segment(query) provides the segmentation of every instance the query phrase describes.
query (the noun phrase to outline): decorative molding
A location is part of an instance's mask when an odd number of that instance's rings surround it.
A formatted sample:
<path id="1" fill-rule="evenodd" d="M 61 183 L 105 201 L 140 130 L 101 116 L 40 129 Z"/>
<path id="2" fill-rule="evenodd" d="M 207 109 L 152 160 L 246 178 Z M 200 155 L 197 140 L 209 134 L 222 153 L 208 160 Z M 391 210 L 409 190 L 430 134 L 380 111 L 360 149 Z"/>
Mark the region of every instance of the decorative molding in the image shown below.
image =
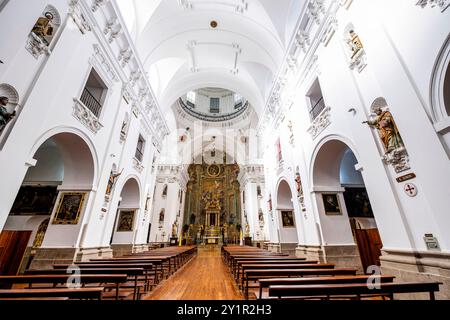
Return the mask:
<path id="1" fill-rule="evenodd" d="M 92 31 L 92 27 L 93 23 L 89 19 L 83 12 L 83 11 L 80 6 L 80 0 L 71 0 L 69 4 L 69 14 L 72 18 L 74 22 L 78 27 L 80 31 L 82 34 L 86 34 L 88 32 Z"/>
<path id="2" fill-rule="evenodd" d="M 143 172 L 144 168 L 144 167 L 140 161 L 138 159 L 134 158 L 133 159 L 133 167 L 137 172 L 141 174 Z"/>
<path id="3" fill-rule="evenodd" d="M 178 0 L 178 3 L 180 7 L 184 10 L 192 10 L 196 9 L 201 6 L 216 5 L 220 5 L 232 8 L 234 11 L 243 14 L 247 11 L 249 6 L 249 2 L 246 0 L 237 0 L 225 2 L 226 1 L 218 2 L 209 0 L 203 0 L 199 1 L 193 0 Z"/>
<path id="4" fill-rule="evenodd" d="M 26 47 L 27 51 L 36 59 L 37 59 L 43 54 L 51 55 L 50 54 L 50 50 L 46 44 L 37 36 L 33 33 L 31 32 L 28 37 Z"/>
<path id="5" fill-rule="evenodd" d="M 105 36 L 109 36 L 108 41 L 110 44 L 121 35 L 123 31 L 121 23 L 119 22 L 117 18 L 112 18 L 106 25 L 104 31 Z"/>
<path id="6" fill-rule="evenodd" d="M 119 79 L 112 65 L 109 61 L 106 54 L 104 53 L 99 45 L 95 44 L 93 45 L 94 49 L 94 57 L 98 63 L 98 64 L 102 69 L 108 77 L 110 81 L 114 81 L 118 82 L 120 80 Z"/>
<path id="7" fill-rule="evenodd" d="M 353 0 L 340 0 L 340 6 L 344 7 L 345 9 L 349 9 L 350 5 L 353 3 Z"/>
<path id="8" fill-rule="evenodd" d="M 322 42 L 326 48 L 335 34 L 338 27 L 338 20 L 334 17 L 333 17 L 328 21 L 327 25 L 326 30 L 323 36 L 322 41 Z"/>
<path id="9" fill-rule="evenodd" d="M 99 8 L 105 5 L 109 0 L 94 0 L 94 2 L 91 8 L 92 12 L 96 12 Z"/>
<path id="10" fill-rule="evenodd" d="M 99 121 L 97 117 L 77 98 L 74 98 L 73 116 L 78 120 L 92 132 L 95 134 L 100 130 L 103 126 Z"/>
<path id="11" fill-rule="evenodd" d="M 422 6 L 420 7 L 424 8 L 429 5 L 430 5 L 431 8 L 438 7 L 440 8 L 441 12 L 444 12 L 450 5 L 450 0 L 420 0 L 415 4 L 418 6 Z"/>
<path id="12" fill-rule="evenodd" d="M 313 140 L 317 138 L 331 123 L 331 109 L 330 107 L 326 107 L 313 122 L 309 129 L 306 131 L 311 134 Z"/>

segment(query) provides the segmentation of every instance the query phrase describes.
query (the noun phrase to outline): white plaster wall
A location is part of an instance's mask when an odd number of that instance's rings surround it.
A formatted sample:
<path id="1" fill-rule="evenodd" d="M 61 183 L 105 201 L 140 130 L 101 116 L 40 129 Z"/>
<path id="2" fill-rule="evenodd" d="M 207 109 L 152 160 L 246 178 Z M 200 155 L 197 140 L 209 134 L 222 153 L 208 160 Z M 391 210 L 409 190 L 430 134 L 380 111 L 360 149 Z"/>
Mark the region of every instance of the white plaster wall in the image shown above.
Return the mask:
<path id="1" fill-rule="evenodd" d="M 349 243 L 351 235 L 347 217 L 324 217 L 321 198 L 313 191 L 318 188 L 313 179 L 314 160 L 322 145 L 333 139 L 344 141 L 355 153 L 369 194 L 383 242 L 386 248 L 426 250 L 423 235 L 431 232 L 438 237 L 443 250 L 447 250 L 449 237 L 443 230 L 450 225 L 450 219 L 444 213 L 448 207 L 450 189 L 446 186 L 450 168 L 447 155 L 432 125 L 425 100 L 429 100 L 429 89 L 434 61 L 448 34 L 448 10 L 443 14 L 429 7 L 427 12 L 409 1 L 399 1 L 394 4 L 382 2 L 354 2 L 348 10 L 340 9 L 338 13 L 338 28 L 327 48 L 321 43 L 315 53 L 318 57 L 315 66 L 311 59 L 309 73 L 290 81 L 294 93 L 293 105 L 284 105 L 286 119 L 280 122 L 280 127 L 266 132 L 265 164 L 267 171 L 266 181 L 272 194 L 275 195 L 275 182 L 278 178 L 275 160 L 275 136 L 282 135 L 283 150 L 289 149 L 286 145 L 290 138 L 284 128 L 291 119 L 294 125 L 295 146 L 292 159 L 285 155 L 284 168 L 294 168 L 299 164 L 306 194 L 307 214 L 313 212 L 315 223 L 306 224 L 307 231 L 306 244 L 314 244 L 315 224 L 319 223 L 322 236 L 327 243 Z M 420 190 L 416 198 L 409 198 L 403 190 L 404 184 L 397 183 L 394 179 L 403 174 L 397 174 L 381 161 L 382 149 L 376 132 L 361 123 L 367 119 L 372 102 L 379 97 L 385 97 L 395 118 L 409 153 L 412 169 L 404 173 L 413 172 L 418 175 L 414 182 Z M 305 95 L 316 76 L 319 78 L 326 104 L 331 107 L 331 124 L 314 141 L 307 132 L 310 122 Z M 344 30 L 348 23 L 353 23 L 364 44 L 367 55 L 368 66 L 360 73 L 349 69 L 344 51 L 345 45 L 343 41 Z M 348 112 L 353 107 L 357 113 Z M 271 231 L 272 240 L 277 236 Z M 330 158 L 331 163 L 339 160 Z M 417 42 L 416 33 L 421 40 Z M 400 28 L 396 28 L 400 19 Z"/>
<path id="2" fill-rule="evenodd" d="M 43 55 L 37 60 L 26 51 L 25 46 L 28 34 L 47 3 L 39 0 L 30 2 L 20 0 L 9 2 L 1 13 L 0 25 L 2 42 L 2 60 L 6 63 L 0 66 L 0 82 L 13 85 L 19 93 L 22 110 L 0 155 L 0 163 L 9 169 L 2 177 L 0 184 L 0 229 L 2 229 L 14 200 L 29 167 L 33 165 L 33 155 L 40 145 L 53 135 L 62 132 L 70 132 L 79 136 L 84 140 L 92 155 L 94 166 L 94 177 L 88 185 L 83 181 L 85 170 L 80 170 L 77 175 L 71 176 L 71 184 L 62 185 L 65 191 L 83 190 L 89 193 L 79 225 L 73 226 L 49 226 L 44 242 L 44 247 L 100 247 L 109 245 L 121 189 L 125 179 L 134 175 L 141 185 L 155 178 L 149 170 L 155 149 L 152 145 L 152 136 L 142 125 L 142 114 L 132 115 L 131 106 L 122 99 L 123 82 L 112 79 L 102 64 L 94 59 L 94 44 L 104 46 L 94 32 L 81 33 L 71 18 L 67 17 L 67 1 L 55 1 L 63 22 L 52 44 L 52 51 L 49 56 Z M 79 98 L 90 69 L 94 66 L 108 86 L 108 93 L 99 119 L 103 127 L 96 135 L 72 116 L 75 97 Z M 101 211 L 104 207 L 106 186 L 113 164 L 124 171 L 117 183 L 106 212 Z M 138 137 L 140 133 L 146 138 L 147 142 L 142 171 L 138 171 L 134 166 L 133 159 Z M 126 142 L 120 143 L 120 129 L 126 112 L 131 116 L 131 122 Z M 142 226 L 143 213 L 139 212 L 137 225 Z M 14 32 L 7 31 L 9 25 L 14 25 Z M 141 207 L 146 195 L 141 194 Z M 28 175 L 27 179 L 34 180 L 38 178 Z M 135 241 L 132 237 L 129 242 Z M 115 62 L 108 61 L 111 65 Z"/>

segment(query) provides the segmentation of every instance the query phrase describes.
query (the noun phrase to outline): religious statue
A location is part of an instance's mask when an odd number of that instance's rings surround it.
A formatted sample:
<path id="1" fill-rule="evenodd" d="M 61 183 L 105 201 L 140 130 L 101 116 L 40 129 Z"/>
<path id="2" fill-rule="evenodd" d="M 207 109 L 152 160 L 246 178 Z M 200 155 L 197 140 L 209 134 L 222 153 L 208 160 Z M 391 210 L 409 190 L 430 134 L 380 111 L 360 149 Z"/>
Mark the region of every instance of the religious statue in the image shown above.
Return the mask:
<path id="1" fill-rule="evenodd" d="M 106 194 L 107 196 L 111 195 L 112 191 L 113 188 L 118 178 L 122 175 L 123 171 L 122 169 L 122 172 L 118 173 L 114 173 L 114 171 L 111 171 L 107 187 Z"/>
<path id="2" fill-rule="evenodd" d="M 127 117 L 123 122 L 122 124 L 121 131 L 121 136 L 125 138 L 127 134 L 129 121 L 128 121 Z"/>
<path id="3" fill-rule="evenodd" d="M 262 225 L 264 222 L 264 214 L 262 210 L 263 209 L 259 209 L 258 217 L 259 219 L 259 221 Z"/>
<path id="4" fill-rule="evenodd" d="M 148 211 L 150 207 L 151 202 L 151 198 L 150 193 L 147 197 L 145 207 L 145 211 Z"/>
<path id="5" fill-rule="evenodd" d="M 381 107 L 377 106 L 372 110 L 375 112 L 376 116 L 374 119 L 368 121 L 362 122 L 368 124 L 368 125 L 377 129 L 379 133 L 380 138 L 382 142 L 386 153 L 390 153 L 394 151 L 405 147 L 402 139 L 398 129 L 392 115 L 389 111 L 383 111 Z"/>
<path id="6" fill-rule="evenodd" d="M 248 223 L 246 223 L 245 228 L 245 237 L 250 237 L 250 227 Z"/>
<path id="7" fill-rule="evenodd" d="M 50 12 L 46 12 L 43 16 L 39 17 L 32 30 L 32 34 L 33 32 L 44 44 L 48 46 L 50 43 L 47 39 L 48 37 L 52 37 L 54 34 L 54 29 L 52 24 L 54 17 L 52 13 Z"/>
<path id="8" fill-rule="evenodd" d="M 297 172 L 295 181 L 296 181 L 297 192 L 300 197 L 303 193 L 302 183 L 300 173 Z"/>
<path id="9" fill-rule="evenodd" d="M 9 98 L 1 95 L 0 100 L 0 134 L 1 134 L 6 126 L 16 115 L 16 111 L 11 112 L 10 114 L 6 108 L 9 102 Z"/>
<path id="10" fill-rule="evenodd" d="M 177 229 L 177 225 L 175 221 L 172 226 L 172 237 L 175 238 L 177 237 L 178 230 Z"/>
<path id="11" fill-rule="evenodd" d="M 273 210 L 272 197 L 270 194 L 268 203 L 269 205 L 269 210 L 272 211 Z"/>
<path id="12" fill-rule="evenodd" d="M 347 43 L 351 51 L 351 59 L 353 59 L 363 48 L 362 42 L 361 41 L 359 37 L 354 31 L 355 30 L 350 30 L 349 33 L 349 37 L 347 41 Z"/>
<path id="13" fill-rule="evenodd" d="M 159 216 L 159 223 L 162 224 L 164 222 L 165 218 L 165 211 L 166 210 L 162 209 Z"/>

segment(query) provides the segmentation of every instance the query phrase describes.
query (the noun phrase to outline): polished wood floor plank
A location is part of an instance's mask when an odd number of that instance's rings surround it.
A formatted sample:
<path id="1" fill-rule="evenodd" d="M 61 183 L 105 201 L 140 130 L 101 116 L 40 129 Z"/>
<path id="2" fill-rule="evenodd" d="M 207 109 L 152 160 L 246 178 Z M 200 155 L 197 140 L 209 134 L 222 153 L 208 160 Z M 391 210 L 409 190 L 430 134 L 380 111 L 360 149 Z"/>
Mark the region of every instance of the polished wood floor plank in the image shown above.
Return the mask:
<path id="1" fill-rule="evenodd" d="M 147 300 L 242 300 L 243 298 L 221 257 L 221 252 L 219 247 L 199 247 L 197 256 L 190 262 L 167 280 L 162 283 L 151 293 L 144 298 Z"/>

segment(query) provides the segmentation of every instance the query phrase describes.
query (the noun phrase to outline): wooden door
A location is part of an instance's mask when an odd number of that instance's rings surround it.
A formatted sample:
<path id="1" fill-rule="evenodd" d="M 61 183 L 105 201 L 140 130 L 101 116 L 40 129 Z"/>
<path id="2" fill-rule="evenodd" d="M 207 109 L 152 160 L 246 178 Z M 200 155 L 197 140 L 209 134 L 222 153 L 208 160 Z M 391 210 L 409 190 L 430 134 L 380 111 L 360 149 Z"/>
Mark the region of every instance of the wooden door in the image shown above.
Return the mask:
<path id="1" fill-rule="evenodd" d="M 24 254 L 29 242 L 32 232 L 33 231 L 2 231 L 0 234 L 0 275 L 15 275 L 18 273 Z"/>
<path id="2" fill-rule="evenodd" d="M 379 234 L 378 229 L 355 229 L 355 235 L 363 267 L 366 273 L 369 266 L 375 265 L 380 266 L 380 259 L 382 246 L 382 242 Z"/>

